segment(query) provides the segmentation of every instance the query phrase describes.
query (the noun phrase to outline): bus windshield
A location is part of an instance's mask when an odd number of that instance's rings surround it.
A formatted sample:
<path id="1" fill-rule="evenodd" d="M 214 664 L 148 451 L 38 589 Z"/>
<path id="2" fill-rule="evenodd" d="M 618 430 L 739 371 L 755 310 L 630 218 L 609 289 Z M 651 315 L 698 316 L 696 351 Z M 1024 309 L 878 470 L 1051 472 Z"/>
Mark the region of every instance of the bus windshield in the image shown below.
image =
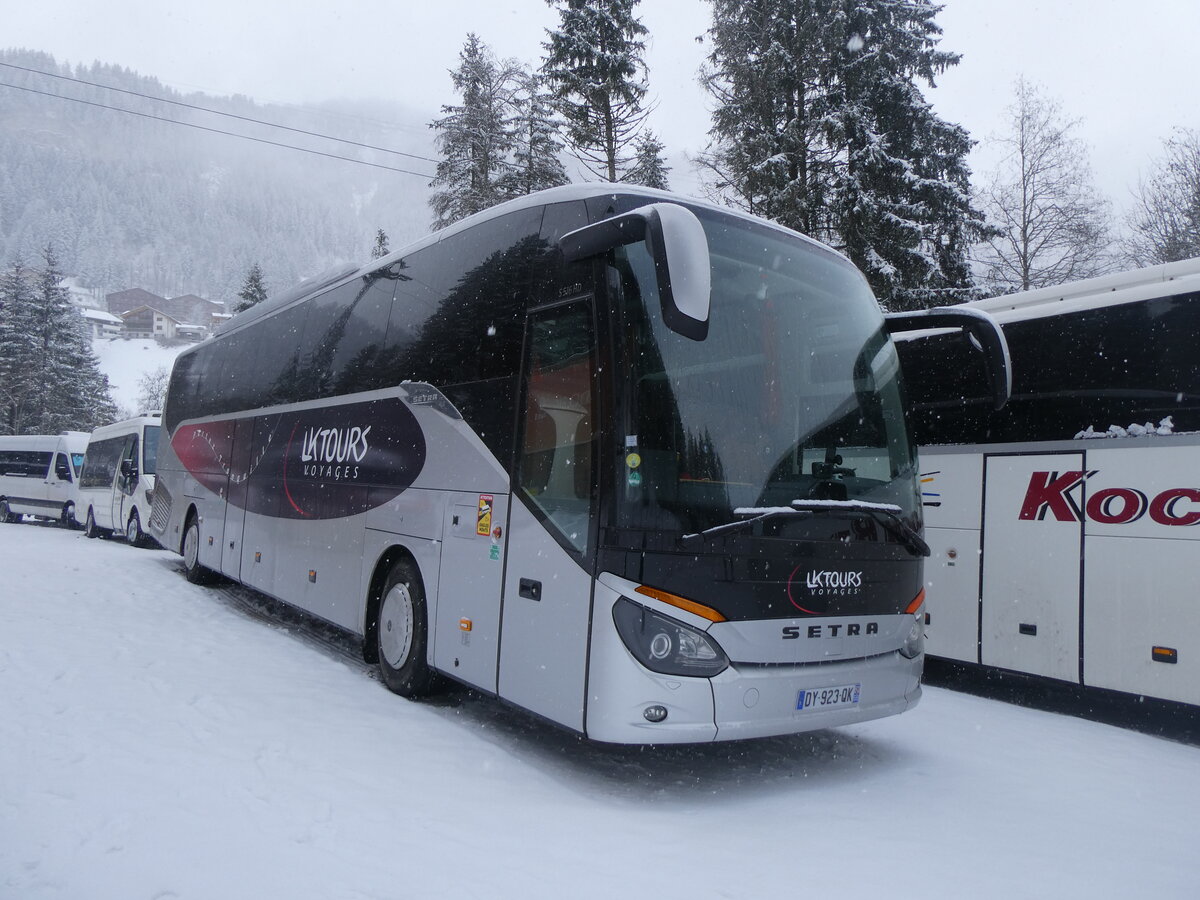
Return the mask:
<path id="1" fill-rule="evenodd" d="M 617 513 L 619 527 L 693 532 L 723 524 L 763 509 L 785 507 L 797 500 L 854 500 L 897 505 L 903 517 L 919 524 L 914 452 L 905 427 L 897 355 L 884 330 L 882 314 L 864 278 L 844 258 L 781 231 L 714 211 L 697 210 L 708 237 L 712 267 L 712 302 L 708 338 L 695 342 L 670 331 L 662 321 L 652 260 L 643 243 L 618 249 L 615 260 L 621 316 L 619 348 L 623 377 Z"/>
<path id="2" fill-rule="evenodd" d="M 146 425 L 144 429 L 143 458 L 143 472 L 147 475 L 156 474 L 159 436 L 161 425 Z"/>

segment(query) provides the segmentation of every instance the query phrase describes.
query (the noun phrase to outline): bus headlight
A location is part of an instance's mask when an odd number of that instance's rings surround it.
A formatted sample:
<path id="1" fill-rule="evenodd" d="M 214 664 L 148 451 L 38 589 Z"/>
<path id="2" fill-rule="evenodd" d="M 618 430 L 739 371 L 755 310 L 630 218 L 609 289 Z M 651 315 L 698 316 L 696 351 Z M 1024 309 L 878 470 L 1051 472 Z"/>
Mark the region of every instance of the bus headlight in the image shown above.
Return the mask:
<path id="1" fill-rule="evenodd" d="M 654 612 L 622 596 L 614 606 L 613 615 L 618 632 L 626 646 L 641 664 L 652 671 L 664 674 L 680 676 L 710 677 L 718 674 L 728 667 L 729 661 L 723 650 L 703 632 L 675 620 Z"/>
<path id="2" fill-rule="evenodd" d="M 899 651 L 906 658 L 913 659 L 924 652 L 925 641 L 923 613 L 914 617 L 914 621 L 909 633 Z"/>

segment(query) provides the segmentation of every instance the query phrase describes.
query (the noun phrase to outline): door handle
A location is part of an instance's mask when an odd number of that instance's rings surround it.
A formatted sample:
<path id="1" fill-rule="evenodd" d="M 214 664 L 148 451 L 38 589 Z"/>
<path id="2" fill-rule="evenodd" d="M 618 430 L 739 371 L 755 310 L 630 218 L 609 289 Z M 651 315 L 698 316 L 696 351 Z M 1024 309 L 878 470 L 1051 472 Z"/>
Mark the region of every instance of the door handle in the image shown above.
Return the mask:
<path id="1" fill-rule="evenodd" d="M 540 581 L 524 578 L 520 578 L 519 583 L 519 594 L 521 597 L 540 602 L 542 586 Z"/>

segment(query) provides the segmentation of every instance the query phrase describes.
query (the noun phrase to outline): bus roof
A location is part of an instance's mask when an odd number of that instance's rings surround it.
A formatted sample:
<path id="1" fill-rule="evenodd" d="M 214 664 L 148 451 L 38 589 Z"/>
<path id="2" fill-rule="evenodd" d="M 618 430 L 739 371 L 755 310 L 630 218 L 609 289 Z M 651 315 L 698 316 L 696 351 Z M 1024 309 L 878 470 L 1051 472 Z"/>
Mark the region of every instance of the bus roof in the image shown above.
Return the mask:
<path id="1" fill-rule="evenodd" d="M 684 203 L 772 227 L 843 258 L 843 254 L 810 237 L 783 226 L 728 207 L 719 206 L 708 201 L 666 191 L 634 185 L 615 184 L 607 182 L 590 182 L 562 186 L 541 191 L 510 200 L 464 218 L 443 229 L 429 234 L 383 257 L 361 265 L 343 264 L 306 280 L 234 316 L 217 327 L 214 336 L 225 334 L 353 277 L 360 277 L 391 264 L 418 250 L 437 243 L 446 237 L 497 217 L 523 209 L 608 195 L 645 197 L 650 202 L 658 201 Z"/>
<path id="2" fill-rule="evenodd" d="M 960 305 L 990 313 L 1000 324 L 1059 315 L 1100 307 L 1137 302 L 1166 295 L 1200 292 L 1200 257 L 1177 262 L 1152 266 L 1025 292 L 1009 294 L 965 303 Z"/>

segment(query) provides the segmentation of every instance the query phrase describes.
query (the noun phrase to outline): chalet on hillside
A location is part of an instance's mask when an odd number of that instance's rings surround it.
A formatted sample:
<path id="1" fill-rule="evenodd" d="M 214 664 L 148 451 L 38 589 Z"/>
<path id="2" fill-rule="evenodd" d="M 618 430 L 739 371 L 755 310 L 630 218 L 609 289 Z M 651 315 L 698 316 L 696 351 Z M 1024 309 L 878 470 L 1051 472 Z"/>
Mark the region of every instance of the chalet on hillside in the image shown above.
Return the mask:
<path id="1" fill-rule="evenodd" d="M 108 311 L 125 321 L 123 334 L 130 337 L 162 337 L 168 339 L 181 338 L 198 340 L 213 332 L 216 326 L 228 317 L 223 303 L 207 300 L 191 293 L 168 299 L 139 288 L 134 288 L 106 295 Z"/>
<path id="2" fill-rule="evenodd" d="M 151 306 L 143 305 L 123 313 L 119 316 L 123 321 L 123 334 L 129 337 L 174 339 L 180 336 L 179 332 L 180 322 L 173 317 Z"/>
<path id="3" fill-rule="evenodd" d="M 90 335 L 94 338 L 113 338 L 120 335 L 123 325 L 123 321 L 120 317 L 104 311 L 88 307 L 83 307 L 78 309 L 88 326 Z"/>

